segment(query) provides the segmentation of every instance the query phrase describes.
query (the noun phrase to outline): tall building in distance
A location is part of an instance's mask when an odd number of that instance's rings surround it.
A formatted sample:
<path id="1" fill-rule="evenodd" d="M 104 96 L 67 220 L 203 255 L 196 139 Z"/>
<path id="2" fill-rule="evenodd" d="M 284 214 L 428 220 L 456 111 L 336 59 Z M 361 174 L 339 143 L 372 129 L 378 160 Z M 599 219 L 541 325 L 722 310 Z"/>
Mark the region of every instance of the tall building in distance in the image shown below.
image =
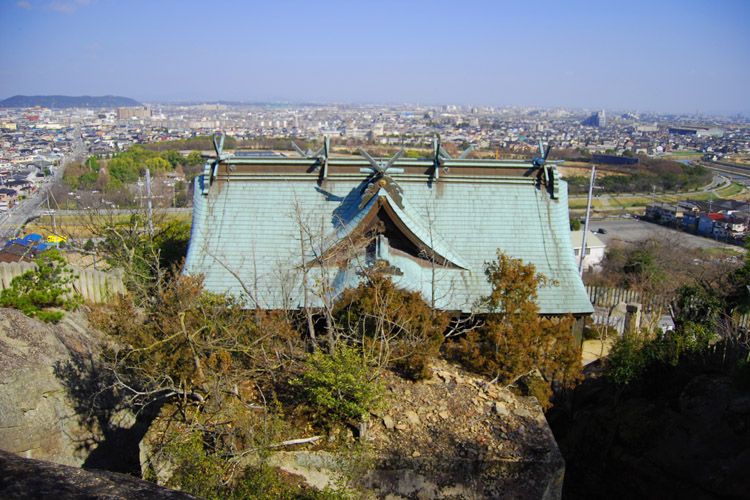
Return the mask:
<path id="1" fill-rule="evenodd" d="M 605 110 L 596 113 L 587 118 L 581 122 L 582 125 L 602 128 L 606 127 L 606 117 Z"/>
<path id="2" fill-rule="evenodd" d="M 117 109 L 117 118 L 123 120 L 121 119 L 138 118 L 147 118 L 152 116 L 151 109 L 148 107 L 122 107 Z"/>

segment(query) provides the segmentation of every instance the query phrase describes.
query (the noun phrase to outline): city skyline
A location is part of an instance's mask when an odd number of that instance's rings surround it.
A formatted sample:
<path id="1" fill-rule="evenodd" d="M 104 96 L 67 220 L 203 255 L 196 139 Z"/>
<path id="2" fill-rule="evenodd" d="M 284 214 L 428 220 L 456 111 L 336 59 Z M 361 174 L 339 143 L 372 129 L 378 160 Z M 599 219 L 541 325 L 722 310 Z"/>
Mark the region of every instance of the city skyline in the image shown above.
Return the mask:
<path id="1" fill-rule="evenodd" d="M 319 4 L 292 1 L 270 4 L 224 0 L 207 5 L 200 2 L 118 2 L 111 0 L 26 0 L 0 3 L 0 99 L 16 95 L 122 95 L 144 102 L 208 101 L 262 101 L 442 104 L 635 110 L 668 113 L 748 113 L 750 101 L 744 82 L 750 81 L 750 34 L 743 24 L 750 16 L 750 3 L 726 0 L 707 5 L 697 2 L 631 2 L 612 5 L 595 2 L 536 2 L 533 9 L 505 2 L 382 2 L 377 5 L 327 1 Z"/>

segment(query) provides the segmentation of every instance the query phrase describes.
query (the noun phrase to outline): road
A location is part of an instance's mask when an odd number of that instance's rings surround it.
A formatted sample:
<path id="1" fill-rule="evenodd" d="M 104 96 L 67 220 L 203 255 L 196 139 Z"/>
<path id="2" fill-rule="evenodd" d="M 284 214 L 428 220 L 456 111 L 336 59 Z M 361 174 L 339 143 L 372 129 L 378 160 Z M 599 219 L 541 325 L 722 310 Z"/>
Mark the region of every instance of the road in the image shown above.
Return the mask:
<path id="1" fill-rule="evenodd" d="M 644 240 L 650 238 L 660 238 L 665 244 L 690 248 L 712 248 L 729 249 L 739 252 L 745 252 L 744 248 L 735 245 L 731 245 L 711 239 L 686 233 L 682 231 L 635 219 L 627 219 L 623 220 L 593 220 L 589 222 L 589 229 L 596 232 L 601 228 L 607 230 L 606 234 L 597 233 L 596 236 L 609 247 L 614 244 L 621 243 L 626 244 Z"/>
<path id="2" fill-rule="evenodd" d="M 621 201 L 630 197 L 636 198 L 651 197 L 655 193 L 649 192 L 643 192 L 641 193 L 617 193 L 613 194 L 605 193 L 595 193 L 595 198 L 601 200 L 602 206 L 609 206 L 612 196 Z M 693 192 L 683 193 L 688 196 L 697 192 L 717 191 L 728 187 L 732 184 L 732 180 L 723 175 L 715 174 L 712 179 L 711 183 L 704 186 Z M 577 194 L 569 197 L 571 199 L 585 199 L 589 196 L 586 194 Z M 659 193 L 659 196 L 663 196 L 667 193 Z M 672 193 L 671 196 L 680 193 Z"/>
<path id="3" fill-rule="evenodd" d="M 8 212 L 0 215 L 0 246 L 17 235 L 25 221 L 37 212 L 41 205 L 47 201 L 47 195 L 52 186 L 56 182 L 61 179 L 65 169 L 70 162 L 76 160 L 80 161 L 84 159 L 86 154 L 86 148 L 81 137 L 80 123 L 75 127 L 74 137 L 73 150 L 65 155 L 60 167 L 55 171 L 52 179 L 48 179 L 39 185 L 39 188 L 25 199 L 16 203 L 16 205 Z"/>

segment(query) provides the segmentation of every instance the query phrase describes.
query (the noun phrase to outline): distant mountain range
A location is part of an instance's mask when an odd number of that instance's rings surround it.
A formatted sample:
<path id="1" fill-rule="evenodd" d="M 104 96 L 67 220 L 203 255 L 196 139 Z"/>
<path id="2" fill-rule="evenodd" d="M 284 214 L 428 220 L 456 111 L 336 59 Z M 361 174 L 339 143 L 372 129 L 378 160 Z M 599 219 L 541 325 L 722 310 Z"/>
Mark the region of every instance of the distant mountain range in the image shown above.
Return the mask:
<path id="1" fill-rule="evenodd" d="M 17 95 L 0 101 L 0 108 L 31 108 L 37 106 L 45 108 L 107 108 L 130 107 L 142 106 L 142 104 L 130 98 L 118 96 L 63 96 L 59 95 L 49 96 L 29 96 Z"/>

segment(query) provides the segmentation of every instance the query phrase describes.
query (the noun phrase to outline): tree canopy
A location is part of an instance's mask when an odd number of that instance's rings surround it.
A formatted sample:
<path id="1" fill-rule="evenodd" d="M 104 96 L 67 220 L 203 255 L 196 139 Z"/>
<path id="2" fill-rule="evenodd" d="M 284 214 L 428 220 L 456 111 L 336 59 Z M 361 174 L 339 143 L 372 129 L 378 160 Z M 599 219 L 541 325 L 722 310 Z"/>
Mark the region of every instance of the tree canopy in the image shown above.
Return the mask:
<path id="1" fill-rule="evenodd" d="M 533 264 L 525 264 L 522 260 L 509 257 L 498 250 L 497 260 L 487 263 L 485 273 L 493 291 L 478 304 L 479 310 L 488 312 L 483 326 L 469 332 L 452 347 L 457 358 L 472 369 L 504 384 L 511 384 L 520 378 L 537 371 L 550 382 L 555 381 L 567 386 L 575 385 L 580 377 L 580 350 L 571 333 L 573 322 L 572 316 L 560 318 L 546 318 L 539 315 L 539 308 L 536 300 L 538 286 L 556 286 L 552 281 L 537 272 Z"/>
<path id="2" fill-rule="evenodd" d="M 167 150 L 160 152 L 144 149 L 140 144 L 132 147 L 127 151 L 114 154 L 111 158 L 98 158 L 93 156 L 87 159 L 84 165 L 72 164 L 67 167 L 63 180 L 74 189 L 90 190 L 96 188 L 106 192 L 113 192 L 123 189 L 126 185 L 135 183 L 143 176 L 146 169 L 150 170 L 153 175 L 174 171 L 181 166 L 189 173 L 204 162 L 201 155 L 198 151 L 193 151 L 186 158 L 176 150 Z"/>
<path id="3" fill-rule="evenodd" d="M 47 322 L 57 322 L 64 316 L 64 312 L 55 309 L 61 309 L 70 310 L 81 304 L 81 296 L 73 291 L 71 284 L 76 277 L 65 260 L 55 248 L 42 254 L 36 261 L 36 268 L 14 278 L 11 282 L 10 287 L 3 290 L 0 294 L 0 305 L 4 307 L 12 307 L 20 310 L 29 317 L 36 317 Z"/>

